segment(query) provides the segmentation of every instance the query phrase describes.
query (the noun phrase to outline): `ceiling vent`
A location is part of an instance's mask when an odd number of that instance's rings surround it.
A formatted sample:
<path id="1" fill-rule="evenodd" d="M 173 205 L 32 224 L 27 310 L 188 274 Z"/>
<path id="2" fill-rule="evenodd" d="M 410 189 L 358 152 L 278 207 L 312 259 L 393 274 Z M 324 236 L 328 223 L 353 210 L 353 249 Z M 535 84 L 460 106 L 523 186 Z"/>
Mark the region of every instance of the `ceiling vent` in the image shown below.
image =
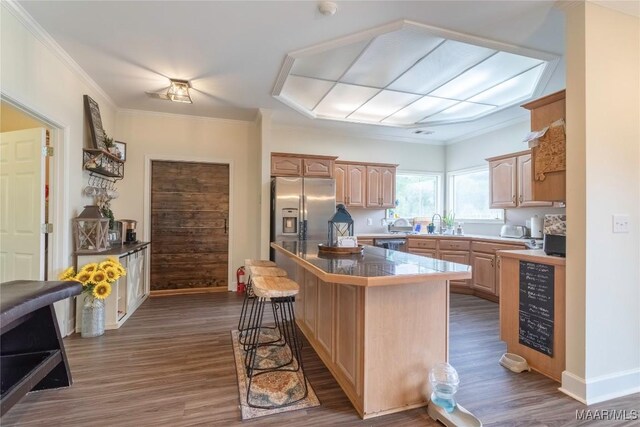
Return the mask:
<path id="1" fill-rule="evenodd" d="M 406 21 L 400 21 L 364 32 L 290 53 L 285 60 L 272 95 L 290 107 L 312 118 L 410 128 L 470 121 L 486 116 L 539 95 L 557 64 L 559 56 Z"/>
<path id="2" fill-rule="evenodd" d="M 412 131 L 413 134 L 422 135 L 430 135 L 435 133 L 436 132 L 432 130 L 422 129 L 417 129 Z"/>

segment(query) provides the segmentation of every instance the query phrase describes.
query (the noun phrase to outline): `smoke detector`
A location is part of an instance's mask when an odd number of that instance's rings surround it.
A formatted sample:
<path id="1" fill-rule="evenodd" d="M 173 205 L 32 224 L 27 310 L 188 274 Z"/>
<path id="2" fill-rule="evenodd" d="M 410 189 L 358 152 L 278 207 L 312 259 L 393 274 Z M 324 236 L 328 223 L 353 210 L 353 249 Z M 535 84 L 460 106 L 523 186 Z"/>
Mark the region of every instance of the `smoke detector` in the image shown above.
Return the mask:
<path id="1" fill-rule="evenodd" d="M 337 4 L 334 2 L 327 1 L 323 1 L 318 4 L 318 9 L 320 13 L 326 16 L 330 16 L 334 15 L 337 11 Z"/>

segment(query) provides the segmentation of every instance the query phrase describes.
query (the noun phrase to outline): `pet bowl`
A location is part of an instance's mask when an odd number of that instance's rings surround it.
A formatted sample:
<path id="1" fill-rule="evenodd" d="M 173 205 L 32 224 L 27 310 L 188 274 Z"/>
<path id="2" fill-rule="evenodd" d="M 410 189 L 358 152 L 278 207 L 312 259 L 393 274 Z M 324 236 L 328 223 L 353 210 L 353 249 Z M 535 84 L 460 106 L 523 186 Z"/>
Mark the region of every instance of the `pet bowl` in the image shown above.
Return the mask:
<path id="1" fill-rule="evenodd" d="M 516 373 L 518 373 L 531 370 L 526 360 L 522 357 L 518 355 L 511 353 L 504 353 L 500 359 L 499 363 L 504 367 Z"/>

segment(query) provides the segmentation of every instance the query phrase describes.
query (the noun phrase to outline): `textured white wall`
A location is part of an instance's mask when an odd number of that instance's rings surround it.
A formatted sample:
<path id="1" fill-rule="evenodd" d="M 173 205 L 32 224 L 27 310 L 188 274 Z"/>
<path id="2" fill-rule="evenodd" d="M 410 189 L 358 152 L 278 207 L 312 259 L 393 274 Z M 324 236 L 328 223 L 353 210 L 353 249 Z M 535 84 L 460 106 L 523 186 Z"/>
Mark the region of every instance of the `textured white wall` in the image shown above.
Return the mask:
<path id="1" fill-rule="evenodd" d="M 259 171 L 258 158 L 254 151 L 258 149 L 258 136 L 255 123 L 147 112 L 126 110 L 118 113 L 116 139 L 127 143 L 127 157 L 125 178 L 119 186 L 120 197 L 112 202 L 112 208 L 116 217 L 140 220 L 139 230 L 145 230 L 145 222 L 149 220 L 143 214 L 144 172 L 145 156 L 171 158 L 190 157 L 196 159 L 208 159 L 229 160 L 233 162 L 231 179 L 232 191 L 232 204 L 229 216 L 231 221 L 230 238 L 232 249 L 230 260 L 233 271 L 244 263 L 244 259 L 258 256 L 259 214 L 260 199 L 256 186 Z M 234 273 L 229 282 L 232 286 L 235 281 Z"/>
<path id="2" fill-rule="evenodd" d="M 57 152 L 54 161 L 54 179 L 51 183 L 52 213 L 56 227 L 53 238 L 53 264 L 50 269 L 54 277 L 65 268 L 74 263 L 72 255 L 73 247 L 71 236 L 71 219 L 79 214 L 85 206 L 93 201 L 82 196 L 82 189 L 87 181 L 87 174 L 82 171 L 82 147 L 89 147 L 89 136 L 85 123 L 83 95 L 88 94 L 99 104 L 104 128 L 111 135 L 115 129 L 115 107 L 94 88 L 90 85 L 39 38 L 28 29 L 12 7 L 3 2 L 0 5 L 0 61 L 2 65 L 0 88 L 2 95 L 34 113 L 63 128 L 62 140 L 52 139 Z M 69 301 L 56 305 L 61 331 L 69 333 L 73 330 L 73 307 Z"/>
<path id="3" fill-rule="evenodd" d="M 640 391 L 640 317 L 638 307 L 640 303 L 640 131 L 638 119 L 640 115 L 640 19 L 587 2 L 568 7 L 567 46 L 567 106 L 568 168 L 567 191 L 568 201 L 567 316 L 567 365 L 563 378 L 563 390 L 590 403 Z M 612 214 L 628 214 L 630 219 L 630 233 L 612 234 Z"/>

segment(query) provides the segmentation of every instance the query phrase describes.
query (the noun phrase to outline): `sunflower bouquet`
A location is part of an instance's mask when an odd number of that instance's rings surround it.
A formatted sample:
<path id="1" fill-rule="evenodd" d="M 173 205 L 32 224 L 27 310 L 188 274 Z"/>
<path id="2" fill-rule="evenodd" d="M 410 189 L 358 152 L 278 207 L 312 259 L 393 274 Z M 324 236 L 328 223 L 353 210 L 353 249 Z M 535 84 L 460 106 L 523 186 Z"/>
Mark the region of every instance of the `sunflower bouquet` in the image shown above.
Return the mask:
<path id="1" fill-rule="evenodd" d="M 68 281 L 77 281 L 82 283 L 85 296 L 85 300 L 90 298 L 91 302 L 102 301 L 110 295 L 112 290 L 112 284 L 121 277 L 126 275 L 126 270 L 116 258 L 111 257 L 104 261 L 99 263 L 89 263 L 83 266 L 76 272 L 74 267 L 69 267 L 59 275 L 59 280 Z"/>

